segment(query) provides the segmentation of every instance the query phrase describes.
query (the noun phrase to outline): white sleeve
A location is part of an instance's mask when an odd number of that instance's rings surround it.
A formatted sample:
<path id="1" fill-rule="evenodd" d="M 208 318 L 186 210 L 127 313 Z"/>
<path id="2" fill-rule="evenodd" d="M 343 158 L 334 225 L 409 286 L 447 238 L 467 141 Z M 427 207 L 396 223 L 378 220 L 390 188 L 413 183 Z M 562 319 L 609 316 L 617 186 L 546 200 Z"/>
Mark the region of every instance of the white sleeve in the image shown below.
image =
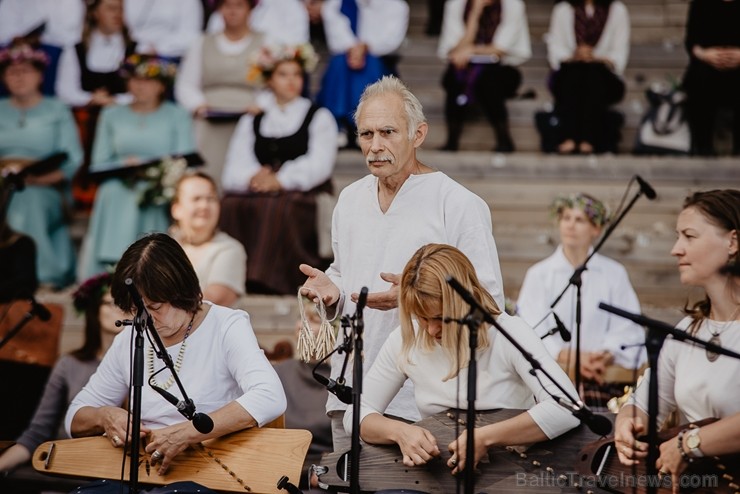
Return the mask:
<path id="1" fill-rule="evenodd" d="M 555 402 L 551 395 L 567 399 L 554 383 L 547 379 L 542 372 L 538 373 L 539 380 L 529 372 L 533 367 L 504 335 L 498 335 L 496 343 L 506 348 L 500 349 L 521 378 L 533 393 L 536 403 L 528 412 L 533 419 L 548 438 L 552 439 L 577 426 L 580 422 L 567 410 Z M 508 317 L 505 322 L 512 322 L 503 328 L 541 364 L 543 369 L 573 398 L 578 396 L 575 388 L 566 374 L 548 353 L 535 333 L 520 319 Z"/>
<path id="2" fill-rule="evenodd" d="M 70 437 L 74 437 L 71 433 L 71 424 L 77 412 L 84 407 L 120 406 L 128 394 L 129 386 L 129 377 L 128 370 L 131 366 L 129 361 L 132 327 L 129 326 L 115 337 L 112 345 L 106 353 L 97 369 L 88 382 L 72 401 L 67 410 L 64 423 L 65 430 Z"/>
<path id="3" fill-rule="evenodd" d="M 235 311 L 226 321 L 226 328 L 222 330 L 224 357 L 226 365 L 238 383 L 244 394 L 235 400 L 262 426 L 283 414 L 287 405 L 285 394 L 279 377 L 259 346 L 247 314 L 241 311 Z"/>
<path id="4" fill-rule="evenodd" d="M 317 110 L 309 126 L 309 140 L 307 153 L 293 160 L 286 161 L 277 173 L 277 178 L 285 190 L 294 190 L 307 191 L 321 184 L 331 177 L 335 165 L 336 157 L 337 126 L 336 121 L 328 110 L 322 108 Z"/>
<path id="5" fill-rule="evenodd" d="M 202 4 L 197 0 L 179 0 L 177 4 L 175 30 L 171 31 L 158 33 L 157 39 L 150 41 L 155 45 L 154 47 L 159 54 L 170 56 L 183 56 L 187 51 L 191 45 L 200 35 L 203 19 Z"/>
<path id="6" fill-rule="evenodd" d="M 399 369 L 399 358 L 402 345 L 401 331 L 399 327 L 392 332 L 382 347 L 363 381 L 363 388 L 360 423 L 367 416 L 373 413 L 383 414 L 390 403 L 403 386 L 408 377 Z M 345 431 L 349 433 L 352 431 L 353 415 L 352 407 L 347 407 L 343 420 Z"/>
<path id="7" fill-rule="evenodd" d="M 464 35 L 465 31 L 464 14 L 465 0 L 446 0 L 444 8 L 443 22 L 437 52 L 438 57 L 443 60 L 447 60 L 448 54 L 460 41 Z"/>
<path id="8" fill-rule="evenodd" d="M 572 58 L 575 50 L 574 16 L 572 7 L 566 2 L 562 2 L 555 5 L 551 14 L 549 29 L 546 37 L 548 56 L 548 62 L 553 70 L 558 70 L 562 61 Z"/>
<path id="9" fill-rule="evenodd" d="M 326 40 L 329 51 L 333 54 L 343 53 L 347 51 L 353 46 L 358 43 L 358 39 L 352 31 L 349 19 L 340 12 L 341 4 L 341 0 L 325 0 L 321 9 L 321 14 L 325 32 Z"/>
<path id="10" fill-rule="evenodd" d="M 606 58 L 613 63 L 616 74 L 622 74 L 626 67 L 629 58 L 630 38 L 630 22 L 628 10 L 622 2 L 616 1 L 611 4 L 607 24 L 602 35 L 603 37 L 608 36 L 602 50 L 599 42 L 593 53 L 600 58 Z"/>
<path id="11" fill-rule="evenodd" d="M 409 18 L 409 4 L 403 0 L 373 0 L 370 5 L 363 8 L 361 3 L 358 25 L 358 33 L 361 40 L 367 44 L 369 53 L 376 56 L 383 56 L 397 51 L 405 39 L 408 28 Z"/>
<path id="12" fill-rule="evenodd" d="M 520 1 L 510 1 L 505 4 L 507 8 L 503 9 L 501 22 L 495 33 L 492 41 L 492 45 L 503 51 L 505 55 L 517 58 L 523 61 L 531 58 L 531 45 L 524 2 Z"/>
<path id="13" fill-rule="evenodd" d="M 174 90 L 176 101 L 182 106 L 191 112 L 200 106 L 205 104 L 206 100 L 201 88 L 202 74 L 202 48 L 204 39 L 202 36 L 199 40 L 191 45 L 179 66 L 177 76 L 175 80 Z"/>
<path id="14" fill-rule="evenodd" d="M 536 265 L 527 269 L 519 294 L 517 305 L 518 314 L 540 337 L 555 326 L 555 321 L 549 310 L 549 304 L 553 301 L 548 299 L 550 295 L 544 274 Z M 541 340 L 551 356 L 556 358 L 564 344 L 560 337 L 554 335 Z"/>
<path id="15" fill-rule="evenodd" d="M 42 36 L 43 41 L 49 44 L 61 47 L 78 43 L 81 39 L 85 12 L 84 4 L 78 0 L 52 0 L 51 5 L 48 6 L 45 32 Z"/>
<path id="16" fill-rule="evenodd" d="M 55 91 L 60 100 L 71 106 L 83 106 L 87 105 L 92 96 L 90 92 L 84 91 L 81 86 L 81 71 L 77 54 L 76 49 L 74 45 L 68 45 L 64 49 L 60 57 L 55 85 Z"/>
<path id="17" fill-rule="evenodd" d="M 267 44 L 279 44 L 296 45 L 310 42 L 308 11 L 301 0 L 271 0 L 259 2 L 250 15 L 250 25 L 254 30 L 265 34 Z"/>
<path id="18" fill-rule="evenodd" d="M 254 139 L 253 125 L 254 117 L 251 115 L 244 115 L 240 119 L 232 136 L 230 141 L 222 176 L 222 185 L 225 191 L 243 192 L 247 190 L 251 179 L 259 170 L 261 165 L 258 161 L 254 151 L 255 137 Z"/>
<path id="19" fill-rule="evenodd" d="M 675 394 L 676 376 L 676 356 L 678 352 L 677 345 L 682 345 L 686 343 L 667 338 L 659 356 L 658 365 L 658 376 L 659 381 L 658 392 L 658 397 L 659 415 L 657 421 L 659 427 L 662 425 L 670 414 L 677 409 L 677 403 Z M 643 377 L 628 400 L 626 404 L 634 405 L 648 415 L 649 389 L 649 383 L 651 376 L 651 369 L 647 368 Z"/>

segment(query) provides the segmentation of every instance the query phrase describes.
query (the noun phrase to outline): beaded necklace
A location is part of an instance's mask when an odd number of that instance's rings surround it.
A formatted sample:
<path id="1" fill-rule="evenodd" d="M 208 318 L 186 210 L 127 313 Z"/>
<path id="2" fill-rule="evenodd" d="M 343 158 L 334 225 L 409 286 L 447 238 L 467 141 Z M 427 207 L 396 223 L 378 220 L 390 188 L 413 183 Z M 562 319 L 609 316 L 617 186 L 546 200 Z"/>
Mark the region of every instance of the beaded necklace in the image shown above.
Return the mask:
<path id="1" fill-rule="evenodd" d="M 715 323 L 715 321 L 709 319 L 706 321 L 708 330 L 712 336 L 709 340 L 709 342 L 719 346 L 721 346 L 721 342 L 720 335 L 735 322 L 737 317 L 740 312 L 740 306 L 738 306 L 728 320 L 722 323 L 717 322 L 718 329 L 714 332 L 712 327 Z M 706 357 L 709 362 L 713 362 L 717 360 L 720 355 L 707 349 L 706 352 Z"/>
<path id="2" fill-rule="evenodd" d="M 184 358 L 184 354 L 187 346 L 186 341 L 191 331 L 194 322 L 195 314 L 193 314 L 180 347 L 174 366 L 175 372 L 179 374 L 182 363 Z M 148 350 L 148 368 L 150 376 L 154 375 L 154 351 L 151 345 Z M 150 377 L 150 380 L 151 384 L 166 390 L 174 383 L 174 374 L 171 374 L 167 381 L 163 385 L 158 384 L 154 378 Z"/>

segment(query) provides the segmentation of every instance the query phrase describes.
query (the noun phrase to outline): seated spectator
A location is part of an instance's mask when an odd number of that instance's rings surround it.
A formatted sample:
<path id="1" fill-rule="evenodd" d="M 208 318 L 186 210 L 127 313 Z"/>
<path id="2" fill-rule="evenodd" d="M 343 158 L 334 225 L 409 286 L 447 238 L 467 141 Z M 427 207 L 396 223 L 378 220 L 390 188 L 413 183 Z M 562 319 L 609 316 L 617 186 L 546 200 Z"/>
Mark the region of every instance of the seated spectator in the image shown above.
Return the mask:
<path id="1" fill-rule="evenodd" d="M 573 336 L 569 342 L 563 340 L 560 332 L 544 337 L 543 342 L 548 351 L 566 369 L 574 369 L 576 336 L 576 288 L 571 286 L 553 310 L 549 307 L 568 284 L 576 268 L 581 266 L 593 249 L 592 244 L 601 235 L 602 229 L 609 220 L 607 209 L 602 202 L 584 193 L 559 196 L 552 205 L 551 212 L 557 219 L 560 236 L 560 244 L 551 256 L 527 269 L 517 303 L 520 316 L 542 336 L 557 325 L 552 313 L 556 314 Z M 644 333 L 641 327 L 625 319 L 607 313 L 597 308 L 600 302 L 611 304 L 632 312 L 640 313 L 640 305 L 625 268 L 617 262 L 597 253 L 588 262 L 587 269 L 582 275 L 582 304 L 580 345 L 581 353 L 581 375 L 584 379 L 585 399 L 590 406 L 605 409 L 607 401 L 613 396 L 622 396 L 624 383 L 606 383 L 603 378 L 607 367 L 615 364 L 628 369 L 640 368 L 646 358 L 643 347 Z"/>
<path id="2" fill-rule="evenodd" d="M 321 266 L 326 263 L 318 256 L 317 213 L 316 195 L 321 192 L 331 192 L 331 175 L 335 164 L 337 127 L 330 113 L 300 96 L 304 80 L 302 75 L 315 67 L 315 55 L 309 44 L 298 47 L 265 48 L 253 70 L 263 73 L 272 94 L 264 113 L 257 116 L 245 115 L 239 122 L 229 147 L 222 182 L 226 194 L 222 204 L 221 228 L 242 243 L 247 251 L 247 289 L 248 293 L 294 294 L 305 278 L 297 267 L 309 258 Z"/>
<path id="3" fill-rule="evenodd" d="M 326 0 L 322 7 L 322 15 L 328 48 L 332 56 L 322 79 L 320 92 L 317 96 L 317 103 L 327 108 L 347 134 L 348 146 L 357 148 L 353 113 L 366 86 L 379 80 L 382 76 L 397 73 L 395 53 L 404 41 L 408 27 L 409 7 L 404 0 Z"/>
<path id="4" fill-rule="evenodd" d="M 561 123 L 561 140 L 557 151 L 562 154 L 603 152 L 607 147 L 615 147 L 615 143 L 606 142 L 606 116 L 609 106 L 618 103 L 624 97 L 625 87 L 622 77 L 628 60 L 630 37 L 630 21 L 626 6 L 619 0 L 561 0 L 553 9 L 547 38 L 548 60 L 553 73 L 550 82 L 555 101 L 555 112 Z"/>
<path id="5" fill-rule="evenodd" d="M 196 41 L 201 31 L 203 19 L 203 6 L 199 0 L 158 0 L 154 2 L 150 0 L 125 0 L 124 7 L 125 23 L 129 27 L 132 38 L 137 42 L 137 51 L 141 53 L 155 54 L 161 57 L 173 58 L 176 62 L 186 53 L 192 43 Z"/>
<path id="6" fill-rule="evenodd" d="M 327 389 L 313 377 L 314 369 L 319 363 L 315 360 L 305 362 L 296 357 L 283 360 L 275 364 L 274 368 L 283 384 L 287 401 L 287 408 L 285 414 L 285 424 L 287 428 L 302 429 L 309 430 L 313 436 L 304 464 L 304 473 L 301 477 L 299 488 L 308 489 L 308 477 L 305 473 L 312 464 L 321 464 L 321 455 L 332 451 L 332 442 L 331 421 L 326 412 Z M 315 338 L 321 325 L 321 319 L 316 309 L 316 305 L 304 297 L 302 302 L 309 327 Z M 329 376 L 331 371 L 329 362 L 324 362 L 315 370 L 319 375 Z M 303 321 L 299 320 L 296 327 L 297 335 L 301 330 Z"/>
<path id="7" fill-rule="evenodd" d="M 126 82 L 120 72 L 120 68 L 124 60 L 134 52 L 136 45 L 129 36 L 128 30 L 123 22 L 123 0 L 92 0 L 88 2 L 82 39 L 79 43 L 66 47 L 62 54 L 56 84 L 56 92 L 61 100 L 71 106 L 79 107 L 86 106 L 103 107 L 113 103 L 124 104 L 129 103 L 131 98 L 126 89 Z"/>
<path id="8" fill-rule="evenodd" d="M 128 90 L 132 96 L 132 102 L 124 106 L 113 105 L 105 108 L 101 114 L 92 153 L 91 168 L 93 172 L 139 164 L 145 161 L 191 152 L 195 148 L 190 117 L 184 109 L 164 100 L 165 92 L 175 73 L 175 65 L 161 58 L 144 55 L 133 55 L 127 59 L 123 69 L 128 79 Z M 164 189 L 153 187 L 152 181 L 140 176 L 131 179 L 109 178 L 100 185 L 96 195 L 88 230 L 81 251 L 81 279 L 104 271 L 117 262 L 126 248 L 145 232 L 166 232 L 170 225 L 168 205 L 171 198 Z M 165 160 L 153 170 L 163 176 L 177 173 L 175 163 Z"/>
<path id="9" fill-rule="evenodd" d="M 3 261 L 0 265 L 0 305 L 19 299 L 30 299 L 35 293 L 38 287 L 38 281 L 36 271 L 36 248 L 32 238 L 26 235 L 13 231 L 7 222 L 6 212 L 12 187 L 4 178 L 0 178 L 0 257 Z"/>
<path id="10" fill-rule="evenodd" d="M 115 321 L 125 318 L 126 314 L 116 307 L 110 294 L 110 283 L 111 277 L 107 272 L 83 282 L 73 295 L 74 308 L 85 315 L 84 343 L 82 347 L 60 358 L 54 367 L 44 390 L 41 400 L 29 426 L 13 445 L 0 456 L 0 472 L 10 471 L 29 461 L 36 448 L 44 442 L 60 437 L 68 437 L 61 427 L 65 412 L 73 397 L 82 389 L 96 369 L 103 355 L 121 329 L 115 325 Z"/>
<path id="11" fill-rule="evenodd" d="M 524 1 L 520 0 L 452 0 L 446 3 L 443 28 L 438 54 L 450 63 L 441 82 L 446 91 L 445 114 L 447 129 L 447 142 L 442 149 L 454 151 L 458 149 L 466 112 L 474 103 L 478 104 L 494 129 L 496 140 L 495 152 L 514 152 L 514 144 L 509 133 L 508 116 L 505 100 L 514 96 L 521 82 L 521 73 L 515 66 L 525 62 L 532 55 Z"/>
<path id="12" fill-rule="evenodd" d="M 687 104 L 688 121 L 692 138 L 691 152 L 696 155 L 709 156 L 716 154 L 713 143 L 718 110 L 723 107 L 733 110 L 732 143 L 732 155 L 740 155 L 740 94 L 737 90 L 740 86 L 740 32 L 737 28 L 740 23 L 740 2 L 732 0 L 695 0 L 690 3 L 687 23 L 685 44 L 689 55 L 689 64 L 683 80 L 683 88 L 687 95 Z"/>
<path id="13" fill-rule="evenodd" d="M 171 234 L 183 248 L 194 268 L 199 280 L 204 299 L 221 306 L 232 306 L 245 291 L 246 254 L 241 243 L 217 229 L 220 212 L 220 204 L 216 183 L 210 176 L 200 171 L 187 173 L 181 177 L 176 186 L 171 209 L 171 214 L 175 224 L 171 229 Z"/>
<path id="14" fill-rule="evenodd" d="M 182 62 L 175 86 L 175 94 L 177 102 L 194 114 L 197 146 L 206 162 L 206 172 L 220 180 L 224 164 L 226 151 L 240 115 L 249 111 L 257 112 L 255 97 L 262 86 L 262 81 L 248 79 L 247 72 L 251 59 L 255 57 L 264 43 L 263 35 L 250 29 L 248 22 L 251 16 L 254 0 L 218 0 L 218 11 L 225 21 L 223 29 L 217 33 L 204 35 L 191 46 Z"/>
<path id="15" fill-rule="evenodd" d="M 27 165 L 56 153 L 68 154 L 60 168 L 37 175 L 25 175 L 23 190 L 16 190 L 12 195 L 7 211 L 7 221 L 12 230 L 29 235 L 37 245 L 37 273 L 40 282 L 58 288 L 65 287 L 74 280 L 75 254 L 67 225 L 66 208 L 70 197 L 69 182 L 82 161 L 82 151 L 72 115 L 62 102 L 42 95 L 40 88 L 48 58 L 44 52 L 28 45 L 18 44 L 0 51 L 0 75 L 11 96 L 0 100 L 0 159 L 5 167 L 3 173 L 18 173 Z"/>
<path id="16" fill-rule="evenodd" d="M 251 15 L 249 16 L 248 25 L 252 31 L 262 33 L 268 44 L 276 44 L 297 45 L 309 42 L 309 13 L 303 0 L 272 0 L 268 1 L 257 1 L 253 2 Z M 207 33 L 217 33 L 224 30 L 224 18 L 223 13 L 218 10 L 209 18 Z M 217 4 L 223 2 L 219 0 Z"/>

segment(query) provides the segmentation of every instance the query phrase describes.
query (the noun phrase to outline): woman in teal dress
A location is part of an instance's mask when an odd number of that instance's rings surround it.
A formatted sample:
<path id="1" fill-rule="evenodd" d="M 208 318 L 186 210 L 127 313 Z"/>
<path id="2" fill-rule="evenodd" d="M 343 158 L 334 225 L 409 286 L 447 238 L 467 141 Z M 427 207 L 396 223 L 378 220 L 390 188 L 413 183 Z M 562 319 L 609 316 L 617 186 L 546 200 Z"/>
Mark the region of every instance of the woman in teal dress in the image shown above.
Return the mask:
<path id="1" fill-rule="evenodd" d="M 29 163 L 62 151 L 68 155 L 60 168 L 41 175 L 26 175 L 23 189 L 14 192 L 8 206 L 7 221 L 13 230 L 30 236 L 37 245 L 37 272 L 39 282 L 61 288 L 74 281 L 75 265 L 75 254 L 65 216 L 65 205 L 71 204 L 70 180 L 81 163 L 83 155 L 73 117 L 65 105 L 56 99 L 43 96 L 40 90 L 44 69 L 48 60 L 44 52 L 25 44 L 16 44 L 0 51 L 0 76 L 11 96 L 0 100 L 0 162 L 4 175 L 18 172 Z"/>
<path id="2" fill-rule="evenodd" d="M 141 163 L 157 158 L 194 152 L 195 147 L 191 119 L 187 111 L 164 99 L 167 86 L 171 83 L 176 69 L 174 65 L 160 58 L 143 55 L 133 55 L 126 60 L 123 69 L 128 77 L 128 89 L 134 100 L 129 105 L 108 107 L 102 111 L 92 151 L 91 172 Z M 147 180 L 130 178 L 125 179 L 109 178 L 101 184 L 97 192 L 87 235 L 82 247 L 80 276 L 81 280 L 103 271 L 117 262 L 127 247 L 146 232 L 166 232 L 170 225 L 169 201 L 144 201 L 142 196 L 150 184 Z"/>

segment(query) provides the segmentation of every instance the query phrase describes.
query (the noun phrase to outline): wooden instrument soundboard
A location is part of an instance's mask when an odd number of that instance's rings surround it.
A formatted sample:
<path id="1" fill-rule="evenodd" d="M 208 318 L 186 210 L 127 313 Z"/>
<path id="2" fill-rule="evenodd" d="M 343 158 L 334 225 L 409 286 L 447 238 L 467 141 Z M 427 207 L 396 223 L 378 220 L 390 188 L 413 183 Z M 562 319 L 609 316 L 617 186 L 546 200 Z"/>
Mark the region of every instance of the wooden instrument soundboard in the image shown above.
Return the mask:
<path id="1" fill-rule="evenodd" d="M 173 460 L 164 476 L 159 476 L 157 466 L 151 464 L 150 455 L 141 451 L 139 469 L 139 482 L 143 484 L 160 485 L 189 480 L 218 491 L 264 494 L 279 494 L 283 492 L 277 488 L 277 481 L 285 475 L 297 484 L 300 478 L 302 465 L 312 438 L 310 431 L 289 429 L 252 428 L 207 441 L 189 448 L 181 453 Z M 110 479 L 121 479 L 122 449 L 113 447 L 107 438 L 98 436 L 45 442 L 37 448 L 32 459 L 33 467 L 39 472 L 71 476 Z M 128 481 L 130 457 L 127 456 L 123 479 Z"/>
<path id="2" fill-rule="evenodd" d="M 555 439 L 534 445 L 521 453 L 511 448 L 490 448 L 488 459 L 478 465 L 475 492 L 502 493 L 596 493 L 605 492 L 597 486 L 596 479 L 583 476 L 574 470 L 580 448 L 600 438 L 582 425 L 575 429 Z M 400 450 L 397 446 L 378 446 L 363 444 L 360 456 L 360 487 L 362 492 L 373 492 L 385 489 L 407 489 L 432 494 L 448 494 L 456 492 L 456 484 L 459 480 L 462 486 L 464 475 L 452 476 L 446 464 L 451 456 L 445 447 L 456 438 L 456 415 L 451 411 L 437 414 L 415 424 L 428 429 L 436 438 L 442 454 L 425 466 L 409 467 L 403 465 Z M 324 456 L 321 463 L 330 470 L 319 478 L 333 492 L 349 492 L 349 460 L 345 465 L 344 454 L 335 452 Z M 477 413 L 477 427 L 505 420 L 519 414 L 522 410 L 498 410 Z M 459 417 L 465 420 L 465 411 L 459 411 Z M 459 428 L 460 434 L 466 427 L 460 423 Z"/>

